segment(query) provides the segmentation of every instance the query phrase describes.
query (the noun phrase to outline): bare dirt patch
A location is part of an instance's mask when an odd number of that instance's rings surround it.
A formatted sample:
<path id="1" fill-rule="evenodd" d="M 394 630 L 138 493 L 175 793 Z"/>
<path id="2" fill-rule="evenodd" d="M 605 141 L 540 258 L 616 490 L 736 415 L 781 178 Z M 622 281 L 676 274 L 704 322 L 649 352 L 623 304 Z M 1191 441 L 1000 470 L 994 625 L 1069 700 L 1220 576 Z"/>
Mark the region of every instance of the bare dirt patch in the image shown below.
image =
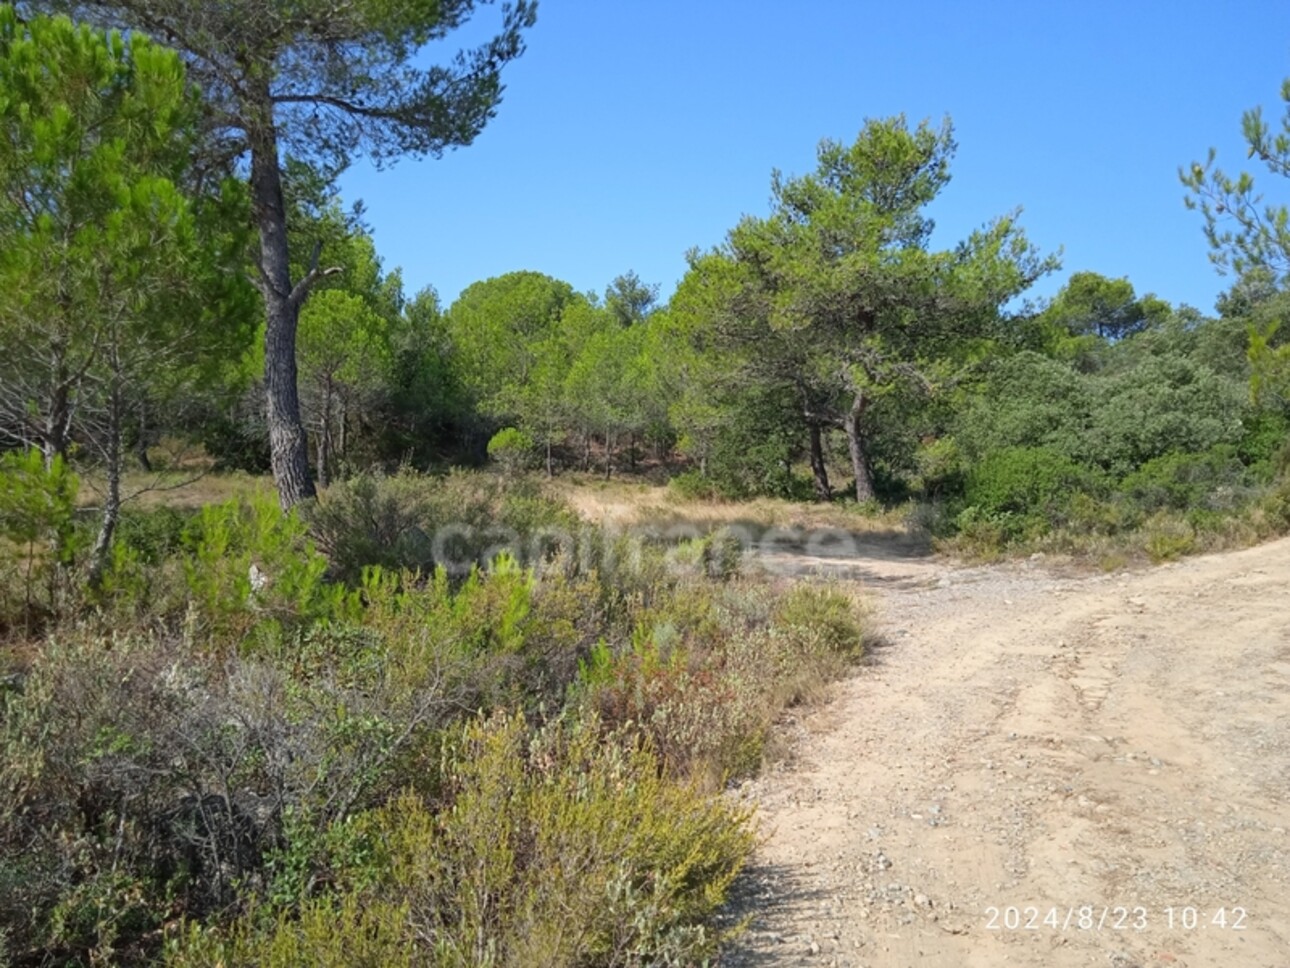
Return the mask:
<path id="1" fill-rule="evenodd" d="M 906 553 L 875 555 L 843 580 L 868 589 L 887 646 L 824 707 L 790 730 L 791 760 L 732 794 L 757 804 L 766 841 L 743 884 L 738 909 L 752 916 L 750 931 L 724 956 L 723 965 L 952 966 L 1288 966 L 1290 955 L 1290 539 L 1125 576 L 1059 576 L 1037 562 L 969 569 Z"/>

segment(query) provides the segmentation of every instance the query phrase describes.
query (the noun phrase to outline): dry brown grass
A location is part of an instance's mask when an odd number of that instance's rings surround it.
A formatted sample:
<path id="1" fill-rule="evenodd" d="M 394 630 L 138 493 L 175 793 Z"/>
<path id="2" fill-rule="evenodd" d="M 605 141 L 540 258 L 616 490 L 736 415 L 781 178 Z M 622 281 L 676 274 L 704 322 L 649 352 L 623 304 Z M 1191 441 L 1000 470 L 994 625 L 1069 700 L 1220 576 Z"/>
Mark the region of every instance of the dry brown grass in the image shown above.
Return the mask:
<path id="1" fill-rule="evenodd" d="M 548 485 L 553 492 L 566 501 L 582 516 L 590 521 L 622 527 L 644 526 L 663 527 L 680 524 L 694 525 L 704 529 L 714 529 L 726 525 L 751 524 L 767 528 L 837 528 L 857 533 L 876 532 L 910 532 L 907 510 L 899 508 L 877 514 L 860 513 L 853 505 L 797 502 L 773 498 L 762 498 L 738 502 L 692 500 L 678 496 L 667 487 L 635 481 L 607 481 L 572 477 L 557 479 Z"/>

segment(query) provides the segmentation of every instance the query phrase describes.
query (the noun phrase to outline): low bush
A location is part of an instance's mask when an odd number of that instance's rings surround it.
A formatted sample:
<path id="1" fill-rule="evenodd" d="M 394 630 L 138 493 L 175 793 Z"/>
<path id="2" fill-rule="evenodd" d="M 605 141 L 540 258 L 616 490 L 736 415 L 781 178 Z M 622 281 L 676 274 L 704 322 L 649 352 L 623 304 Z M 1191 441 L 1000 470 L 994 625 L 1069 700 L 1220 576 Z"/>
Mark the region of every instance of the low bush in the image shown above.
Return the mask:
<path id="1" fill-rule="evenodd" d="M 298 917 L 249 915 L 225 933 L 189 927 L 172 946 L 167 963 L 184 968 L 314 964 L 575 965 L 635 966 L 696 964 L 714 956 L 723 937 L 708 926 L 754 843 L 749 815 L 662 775 L 649 751 L 606 742 L 595 722 L 555 722 L 533 734 L 520 717 L 501 715 L 471 721 L 446 737 L 443 753 L 447 808 L 433 813 L 423 798 L 408 793 L 354 819 L 348 837 L 368 860 L 348 867 L 337 898 L 305 902 Z"/>
<path id="2" fill-rule="evenodd" d="M 489 441 L 487 447 L 488 456 L 500 466 L 504 472 L 510 475 L 518 474 L 532 466 L 535 453 L 535 444 L 533 438 L 526 432 L 513 427 L 507 427 L 497 432 Z"/>
<path id="3" fill-rule="evenodd" d="M 394 570 L 407 569 L 428 573 L 441 565 L 460 578 L 476 564 L 485 565 L 502 550 L 527 563 L 555 554 L 560 548 L 574 543 L 583 525 L 565 504 L 544 494 L 538 485 L 522 479 L 505 481 L 481 473 L 455 472 L 442 479 L 406 472 L 391 476 L 364 474 L 333 486 L 323 500 L 308 510 L 309 529 L 329 561 L 332 576 L 353 584 L 365 566 L 377 565 Z"/>
<path id="4" fill-rule="evenodd" d="M 966 504 L 1002 522 L 1006 531 L 1019 532 L 1027 521 L 1035 519 L 1054 520 L 1065 510 L 1073 494 L 1085 489 L 1092 483 L 1089 472 L 1055 450 L 1044 448 L 1007 448 L 988 455 L 969 470 L 965 491 Z"/>
<path id="5" fill-rule="evenodd" d="M 1172 453 L 1148 461 L 1122 481 L 1118 490 L 1143 511 L 1150 512 L 1168 508 L 1181 511 L 1200 508 L 1231 510 L 1240 501 L 1251 482 L 1249 473 L 1238 457 L 1235 448 L 1219 447 L 1200 454 Z"/>
<path id="6" fill-rule="evenodd" d="M 443 481 L 402 476 L 336 485 L 321 532 L 341 554 L 329 561 L 300 517 L 260 498 L 211 507 L 192 517 L 140 512 L 128 527 L 95 606 L 55 630 L 0 698 L 0 912 L 6 955 L 19 963 L 226 965 L 351 964 L 691 964 L 712 958 L 721 937 L 714 914 L 752 845 L 750 819 L 715 796 L 728 778 L 758 769 L 772 723 L 786 705 L 808 698 L 859 656 L 862 623 L 849 598 L 825 587 L 784 592 L 740 574 L 737 534 L 717 530 L 681 549 L 610 534 L 588 541 L 568 510 L 523 480 L 457 474 Z M 502 523 L 527 539 L 527 560 L 466 530 L 473 560 L 462 574 L 431 558 L 427 568 L 395 569 L 361 560 L 390 533 L 447 519 Z M 344 523 L 339 511 L 384 508 L 389 512 Z"/>

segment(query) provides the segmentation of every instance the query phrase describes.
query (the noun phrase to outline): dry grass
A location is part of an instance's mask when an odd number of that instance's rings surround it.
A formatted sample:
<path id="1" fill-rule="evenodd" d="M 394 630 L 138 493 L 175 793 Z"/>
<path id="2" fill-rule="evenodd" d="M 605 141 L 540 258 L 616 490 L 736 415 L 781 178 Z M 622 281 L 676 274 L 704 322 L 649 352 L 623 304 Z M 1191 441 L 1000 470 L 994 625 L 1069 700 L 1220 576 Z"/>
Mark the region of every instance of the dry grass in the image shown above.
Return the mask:
<path id="1" fill-rule="evenodd" d="M 773 498 L 762 498 L 738 502 L 692 500 L 681 497 L 667 487 L 635 481 L 605 481 L 570 476 L 551 482 L 548 486 L 587 520 L 619 527 L 667 527 L 680 524 L 693 525 L 705 530 L 731 525 L 750 524 L 765 528 L 837 528 L 857 533 L 876 532 L 911 532 L 907 509 L 898 508 L 876 514 L 860 512 L 854 505 L 797 502 Z"/>
<path id="2" fill-rule="evenodd" d="M 139 471 L 126 472 L 122 482 L 122 494 L 127 506 L 148 508 L 171 507 L 182 509 L 195 509 L 245 496 L 255 496 L 274 492 L 271 477 L 250 475 L 243 472 L 216 472 L 187 469 L 158 471 L 150 474 Z M 87 509 L 99 507 L 106 487 L 104 475 L 96 470 L 88 469 L 80 473 L 81 486 L 77 499 L 78 508 Z"/>

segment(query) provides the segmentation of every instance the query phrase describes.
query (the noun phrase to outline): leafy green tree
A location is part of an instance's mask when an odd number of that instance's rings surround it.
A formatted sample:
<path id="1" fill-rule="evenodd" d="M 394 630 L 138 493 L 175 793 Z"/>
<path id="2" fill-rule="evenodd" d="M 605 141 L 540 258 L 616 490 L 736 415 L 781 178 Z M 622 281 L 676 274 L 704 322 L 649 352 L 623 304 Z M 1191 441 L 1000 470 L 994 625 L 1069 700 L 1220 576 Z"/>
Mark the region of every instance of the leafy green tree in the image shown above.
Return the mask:
<path id="1" fill-rule="evenodd" d="M 391 362 L 391 379 L 381 452 L 392 457 L 427 459 L 439 449 L 451 446 L 468 420 L 469 409 L 466 392 L 454 362 L 452 346 L 436 290 L 428 286 L 403 303 L 402 311 L 390 328 Z"/>
<path id="2" fill-rule="evenodd" d="M 911 386 L 930 391 L 974 352 L 974 346 L 997 331 L 1001 308 L 1056 263 L 1038 257 L 1011 216 L 997 220 L 947 252 L 928 250 L 933 224 L 924 211 L 946 184 L 955 146 L 948 121 L 937 130 L 924 123 L 911 130 L 903 117 L 867 122 L 854 143 L 821 142 L 816 172 L 797 178 L 772 177 L 773 209 L 768 219 L 746 218 L 731 232 L 725 248 L 710 258 L 729 264 L 710 273 L 733 291 L 712 320 L 720 341 L 740 355 L 748 379 L 783 388 L 798 404 L 803 427 L 809 433 L 818 493 L 828 493 L 819 441 L 825 427 L 839 427 L 846 436 L 857 501 L 875 497 L 872 460 L 873 408 L 880 399 Z"/>
<path id="3" fill-rule="evenodd" d="M 325 487 L 330 483 L 332 463 L 336 457 L 345 458 L 348 448 L 348 433 L 352 415 L 363 409 L 375 408 L 390 381 L 390 342 L 387 322 L 358 295 L 341 290 L 325 290 L 316 294 L 302 310 L 297 351 L 302 380 L 302 404 L 314 431 L 317 451 L 316 464 L 319 482 Z"/>
<path id="4" fill-rule="evenodd" d="M 535 20 L 536 6 L 529 0 L 504 5 L 500 32 L 476 48 L 458 54 L 448 65 L 424 66 L 422 51 L 466 24 L 477 7 L 475 0 L 370 0 L 271 2 L 260 0 L 32 0 L 24 7 L 69 9 L 84 19 L 147 32 L 182 52 L 192 80 L 204 95 L 207 158 L 224 165 L 248 158 L 252 209 L 259 240 L 256 278 L 266 306 L 265 371 L 266 409 L 274 476 L 284 508 L 314 495 L 299 407 L 295 350 L 299 312 L 311 290 L 328 271 L 314 255 L 302 273 L 293 270 L 283 178 L 283 152 L 326 169 L 337 170 L 361 152 L 384 164 L 406 154 L 438 156 L 448 149 L 470 144 L 494 114 L 502 92 L 500 69 L 523 52 L 523 33 Z"/>
<path id="5" fill-rule="evenodd" d="M 584 300 L 569 284 L 532 271 L 520 271 L 472 284 L 464 290 L 446 313 L 445 321 L 458 371 L 475 407 L 489 423 L 489 432 L 506 424 L 524 423 L 524 414 L 517 411 L 529 401 L 525 391 L 538 371 L 541 354 L 554 348 L 549 341 L 557 335 L 562 312 L 572 304 Z"/>
<path id="6" fill-rule="evenodd" d="M 748 385 L 739 373 L 747 361 L 736 345 L 723 339 L 717 321 L 739 290 L 732 261 L 715 253 L 689 253 L 690 267 L 666 309 L 654 315 L 650 329 L 657 386 L 667 405 L 667 418 L 677 432 L 680 449 L 698 462 L 700 474 L 707 478 L 716 447 L 735 407 L 733 400 L 740 388 Z"/>
<path id="7" fill-rule="evenodd" d="M 604 312 L 608 325 L 583 340 L 571 361 L 564 387 L 570 415 L 589 436 L 599 436 L 604 445 L 604 469 L 606 480 L 612 475 L 615 451 L 625 437 L 636 437 L 645 431 L 650 415 L 647 399 L 649 395 L 649 368 L 644 358 L 645 332 L 641 327 L 621 327 L 610 313 Z"/>
<path id="8" fill-rule="evenodd" d="M 1285 204 L 1265 203 L 1263 194 L 1257 189 L 1255 176 L 1245 171 L 1233 175 L 1216 166 L 1217 152 L 1211 148 L 1205 163 L 1195 162 L 1187 169 L 1180 169 L 1179 176 L 1188 191 L 1185 201 L 1189 208 L 1200 210 L 1205 220 L 1205 233 L 1211 249 L 1210 258 L 1222 273 L 1233 272 L 1240 276 L 1252 271 L 1264 270 L 1278 283 L 1283 283 L 1290 272 L 1290 211 Z M 1280 94 L 1286 107 L 1277 131 L 1265 120 L 1261 106 L 1247 111 L 1242 115 L 1242 132 L 1248 147 L 1248 159 L 1258 158 L 1271 176 L 1290 177 L 1290 81 L 1289 77 L 1283 82 Z"/>
<path id="9" fill-rule="evenodd" d="M 1239 278 L 1233 289 L 1220 300 L 1219 309 L 1224 316 L 1248 316 L 1248 356 L 1252 369 L 1251 388 L 1256 400 L 1266 404 L 1271 400 L 1285 401 L 1290 385 L 1290 354 L 1282 325 L 1286 286 L 1290 279 L 1290 208 L 1286 204 L 1266 203 L 1253 175 L 1245 170 L 1234 176 L 1216 166 L 1216 151 L 1211 148 L 1205 163 L 1194 162 L 1189 170 L 1180 170 L 1180 178 L 1189 191 L 1185 201 L 1189 208 L 1202 211 L 1211 259 L 1221 273 L 1234 272 Z M 1277 130 L 1267 122 L 1259 106 L 1242 115 L 1242 132 L 1248 147 L 1247 159 L 1258 158 L 1271 176 L 1290 177 L 1290 77 L 1281 84 L 1280 98 L 1286 105 Z"/>
<path id="10" fill-rule="evenodd" d="M 8 356 L 0 388 L 8 433 L 39 442 L 49 463 L 67 454 L 73 435 L 95 448 L 107 471 L 107 485 L 90 574 L 96 581 L 107 560 L 121 505 L 124 434 L 131 414 L 146 394 L 171 399 L 210 373 L 211 362 L 237 355 L 248 331 L 246 293 L 232 270 L 246 254 L 237 234 L 226 231 L 229 217 L 238 214 L 238 193 L 193 202 L 177 186 L 185 181 L 195 115 L 179 57 L 141 35 L 101 34 L 63 18 L 19 19 L 12 7 L 0 7 L 0 119 L 7 136 L 0 140 L 0 324 Z"/>
<path id="11" fill-rule="evenodd" d="M 656 305 L 659 288 L 657 284 L 651 285 L 645 284 L 633 270 L 615 278 L 607 288 L 605 293 L 604 304 L 622 326 L 633 325 L 644 321 Z"/>
<path id="12" fill-rule="evenodd" d="M 1127 278 L 1111 279 L 1094 272 L 1080 272 L 1072 275 L 1044 314 L 1051 323 L 1073 336 L 1093 335 L 1108 340 L 1118 340 L 1141 331 L 1153 322 L 1161 321 L 1170 311 L 1170 306 L 1152 296 L 1138 298 L 1131 283 Z"/>

